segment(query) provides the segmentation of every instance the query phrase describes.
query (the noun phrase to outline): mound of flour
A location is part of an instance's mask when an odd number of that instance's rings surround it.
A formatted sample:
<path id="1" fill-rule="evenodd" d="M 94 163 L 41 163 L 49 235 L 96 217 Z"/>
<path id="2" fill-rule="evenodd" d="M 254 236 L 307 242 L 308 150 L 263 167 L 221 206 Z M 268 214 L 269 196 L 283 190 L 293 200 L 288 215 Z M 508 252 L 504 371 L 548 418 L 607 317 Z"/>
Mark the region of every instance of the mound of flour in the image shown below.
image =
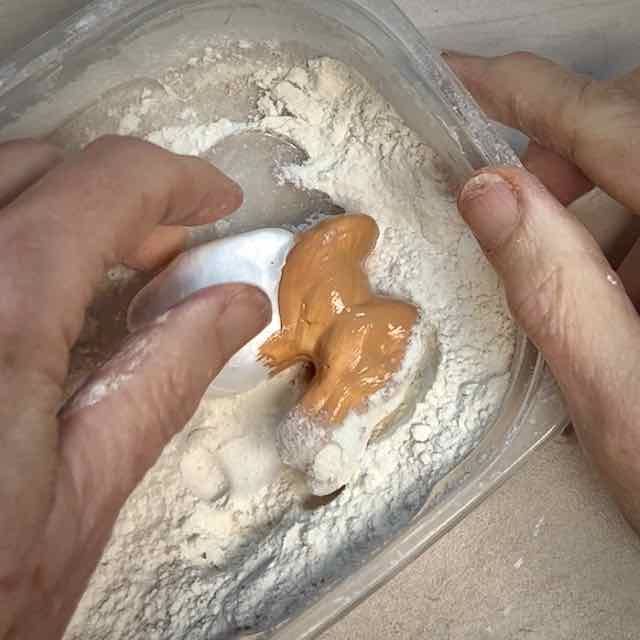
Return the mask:
<path id="1" fill-rule="evenodd" d="M 270 476 L 255 489 L 250 468 L 238 482 L 254 488 L 225 503 L 197 499 L 184 485 L 179 464 L 186 446 L 188 473 L 198 476 L 196 466 L 207 446 L 233 431 L 260 457 L 256 433 L 271 429 L 290 408 L 295 375 L 279 379 L 237 399 L 205 399 L 185 435 L 173 442 L 122 511 L 111 542 L 68 631 L 66 639 L 165 638 L 211 639 L 232 637 L 234 632 L 263 630 L 297 610 L 324 585 L 347 572 L 390 535 L 404 527 L 422 505 L 431 487 L 475 446 L 500 406 L 509 382 L 516 333 L 498 281 L 458 214 L 435 155 L 366 81 L 349 67 L 328 58 L 295 63 L 276 50 L 258 62 L 248 46 L 237 64 L 225 66 L 227 87 L 236 80 L 253 105 L 246 119 L 236 120 L 193 108 L 202 92 L 216 86 L 220 54 L 211 48 L 182 72 L 174 70 L 164 80 L 170 91 L 141 90 L 119 114 L 118 131 L 141 135 L 173 151 L 207 155 L 217 143 L 246 131 L 286 137 L 306 153 L 306 161 L 279 167 L 279 179 L 324 192 L 346 210 L 365 212 L 377 219 L 382 239 L 368 267 L 377 292 L 407 298 L 419 306 L 437 332 L 440 364 L 434 385 L 406 424 L 368 448 L 361 471 L 346 489 L 327 505 L 309 504 L 298 498 L 295 476 L 272 477 L 264 470 L 275 465 L 270 450 L 255 473 Z M 236 447 L 239 466 L 243 465 L 243 447 Z"/>

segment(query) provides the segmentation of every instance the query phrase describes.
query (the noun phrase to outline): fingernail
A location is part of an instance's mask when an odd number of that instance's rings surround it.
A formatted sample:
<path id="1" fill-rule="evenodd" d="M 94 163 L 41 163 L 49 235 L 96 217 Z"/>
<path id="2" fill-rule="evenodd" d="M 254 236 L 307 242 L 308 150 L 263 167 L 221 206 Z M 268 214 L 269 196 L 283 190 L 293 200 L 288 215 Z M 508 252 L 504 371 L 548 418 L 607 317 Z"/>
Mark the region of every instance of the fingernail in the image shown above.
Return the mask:
<path id="1" fill-rule="evenodd" d="M 222 346 L 229 356 L 233 354 L 262 331 L 271 321 L 272 311 L 269 299 L 263 292 L 256 288 L 247 286 L 242 286 L 237 293 L 231 295 L 223 311 L 218 318 L 217 323 L 218 336 Z"/>
<path id="2" fill-rule="evenodd" d="M 223 217 L 227 216 L 234 212 L 242 206 L 244 199 L 244 194 L 242 188 L 233 180 L 227 176 L 224 176 L 227 178 L 228 184 L 225 190 L 224 196 L 217 205 L 215 214 L 218 216 Z"/>
<path id="3" fill-rule="evenodd" d="M 490 251 L 497 249 L 512 235 L 520 220 L 520 212 L 517 199 L 513 189 L 506 180 L 496 173 L 483 172 L 470 179 L 461 192 L 458 204 L 461 214 L 484 249 Z"/>

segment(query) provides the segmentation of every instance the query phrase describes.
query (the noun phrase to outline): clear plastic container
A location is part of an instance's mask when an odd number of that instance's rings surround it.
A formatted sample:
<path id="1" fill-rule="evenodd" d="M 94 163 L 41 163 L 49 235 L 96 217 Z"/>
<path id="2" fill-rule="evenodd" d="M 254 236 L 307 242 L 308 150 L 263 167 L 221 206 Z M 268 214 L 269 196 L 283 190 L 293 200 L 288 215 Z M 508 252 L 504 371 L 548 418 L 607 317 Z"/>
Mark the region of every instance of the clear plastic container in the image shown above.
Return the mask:
<path id="1" fill-rule="evenodd" d="M 509 147 L 500 139 L 465 90 L 400 10 L 390 0 L 128 0 L 96 1 L 19 52 L 0 69 L 0 138 L 44 134 L 109 90 L 135 77 L 152 77 L 173 62 L 173 55 L 187 56 L 215 33 L 234 39 L 259 40 L 273 39 L 299 48 L 309 55 L 330 55 L 354 66 L 380 90 L 413 130 L 441 154 L 458 183 L 480 166 L 519 162 Z M 372 554 L 350 577 L 328 586 L 318 599 L 296 617 L 260 637 L 312 639 L 377 589 L 441 537 L 502 483 L 538 447 L 568 422 L 566 410 L 537 350 L 520 335 L 514 360 L 511 386 L 499 416 L 478 448 L 434 488 L 428 502 L 409 527 Z"/>

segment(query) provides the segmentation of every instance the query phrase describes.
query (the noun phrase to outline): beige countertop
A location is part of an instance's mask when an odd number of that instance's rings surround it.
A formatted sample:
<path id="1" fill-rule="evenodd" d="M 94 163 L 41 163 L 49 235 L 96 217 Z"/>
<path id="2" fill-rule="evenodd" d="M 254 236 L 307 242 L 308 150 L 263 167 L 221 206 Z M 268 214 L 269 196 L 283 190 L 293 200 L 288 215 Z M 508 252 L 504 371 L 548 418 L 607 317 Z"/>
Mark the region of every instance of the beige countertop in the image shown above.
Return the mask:
<path id="1" fill-rule="evenodd" d="M 323 640 L 404 640 L 424 638 L 431 640 L 566 640 L 611 640 L 640 638 L 640 540 L 629 530 L 584 461 L 574 439 L 561 436 L 537 453 L 519 474 L 409 568 L 323 636 Z M 435 45 L 488 54 L 527 49 L 549 56 L 580 71 L 606 76 L 640 63 L 640 2 L 635 0 L 397 0 Z M 0 0 L 0 58 L 84 4 L 82 0 Z"/>

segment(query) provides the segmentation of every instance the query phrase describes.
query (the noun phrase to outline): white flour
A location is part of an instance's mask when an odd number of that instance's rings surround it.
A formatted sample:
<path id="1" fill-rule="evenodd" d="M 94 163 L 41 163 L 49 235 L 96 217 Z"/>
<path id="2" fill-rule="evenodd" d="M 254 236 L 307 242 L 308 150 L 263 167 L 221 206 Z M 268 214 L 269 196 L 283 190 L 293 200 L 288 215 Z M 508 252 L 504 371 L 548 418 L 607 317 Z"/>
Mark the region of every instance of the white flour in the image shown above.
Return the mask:
<path id="1" fill-rule="evenodd" d="M 325 58 L 296 66 L 276 50 L 263 60 L 251 56 L 251 46 L 245 46 L 232 65 L 214 64 L 219 54 L 210 49 L 183 73 L 172 71 L 167 80 L 171 90 L 152 92 L 145 88 L 120 115 L 118 128 L 183 153 L 208 154 L 214 145 L 241 131 L 264 132 L 286 137 L 307 153 L 308 161 L 280 168 L 280 179 L 324 192 L 346 210 L 366 212 L 377 220 L 382 236 L 369 268 L 376 291 L 409 299 L 419 306 L 437 332 L 441 361 L 433 387 L 406 424 L 367 449 L 362 470 L 353 482 L 331 503 L 312 508 L 297 496 L 294 475 L 277 476 L 273 450 L 265 450 L 260 433 L 271 430 L 296 401 L 295 375 L 289 373 L 240 398 L 204 401 L 186 436 L 172 443 L 124 508 L 109 546 L 67 634 L 68 639 L 190 638 L 228 638 L 235 632 L 261 630 L 295 612 L 324 585 L 345 574 L 390 535 L 402 528 L 421 507 L 432 486 L 479 441 L 501 404 L 508 385 L 515 335 L 499 282 L 458 215 L 435 156 L 362 78 L 340 63 Z M 242 122 L 218 115 L 207 120 L 206 110 L 187 107 L 185 96 L 195 102 L 200 90 L 216 86 L 222 73 L 227 87 L 237 80 L 256 107 Z M 208 478 L 206 470 L 220 443 L 227 443 L 227 477 Z M 205 499 L 199 500 L 184 486 L 179 463 L 186 446 L 182 465 L 189 483 Z M 238 489 L 233 497 L 220 500 L 229 481 Z"/>

